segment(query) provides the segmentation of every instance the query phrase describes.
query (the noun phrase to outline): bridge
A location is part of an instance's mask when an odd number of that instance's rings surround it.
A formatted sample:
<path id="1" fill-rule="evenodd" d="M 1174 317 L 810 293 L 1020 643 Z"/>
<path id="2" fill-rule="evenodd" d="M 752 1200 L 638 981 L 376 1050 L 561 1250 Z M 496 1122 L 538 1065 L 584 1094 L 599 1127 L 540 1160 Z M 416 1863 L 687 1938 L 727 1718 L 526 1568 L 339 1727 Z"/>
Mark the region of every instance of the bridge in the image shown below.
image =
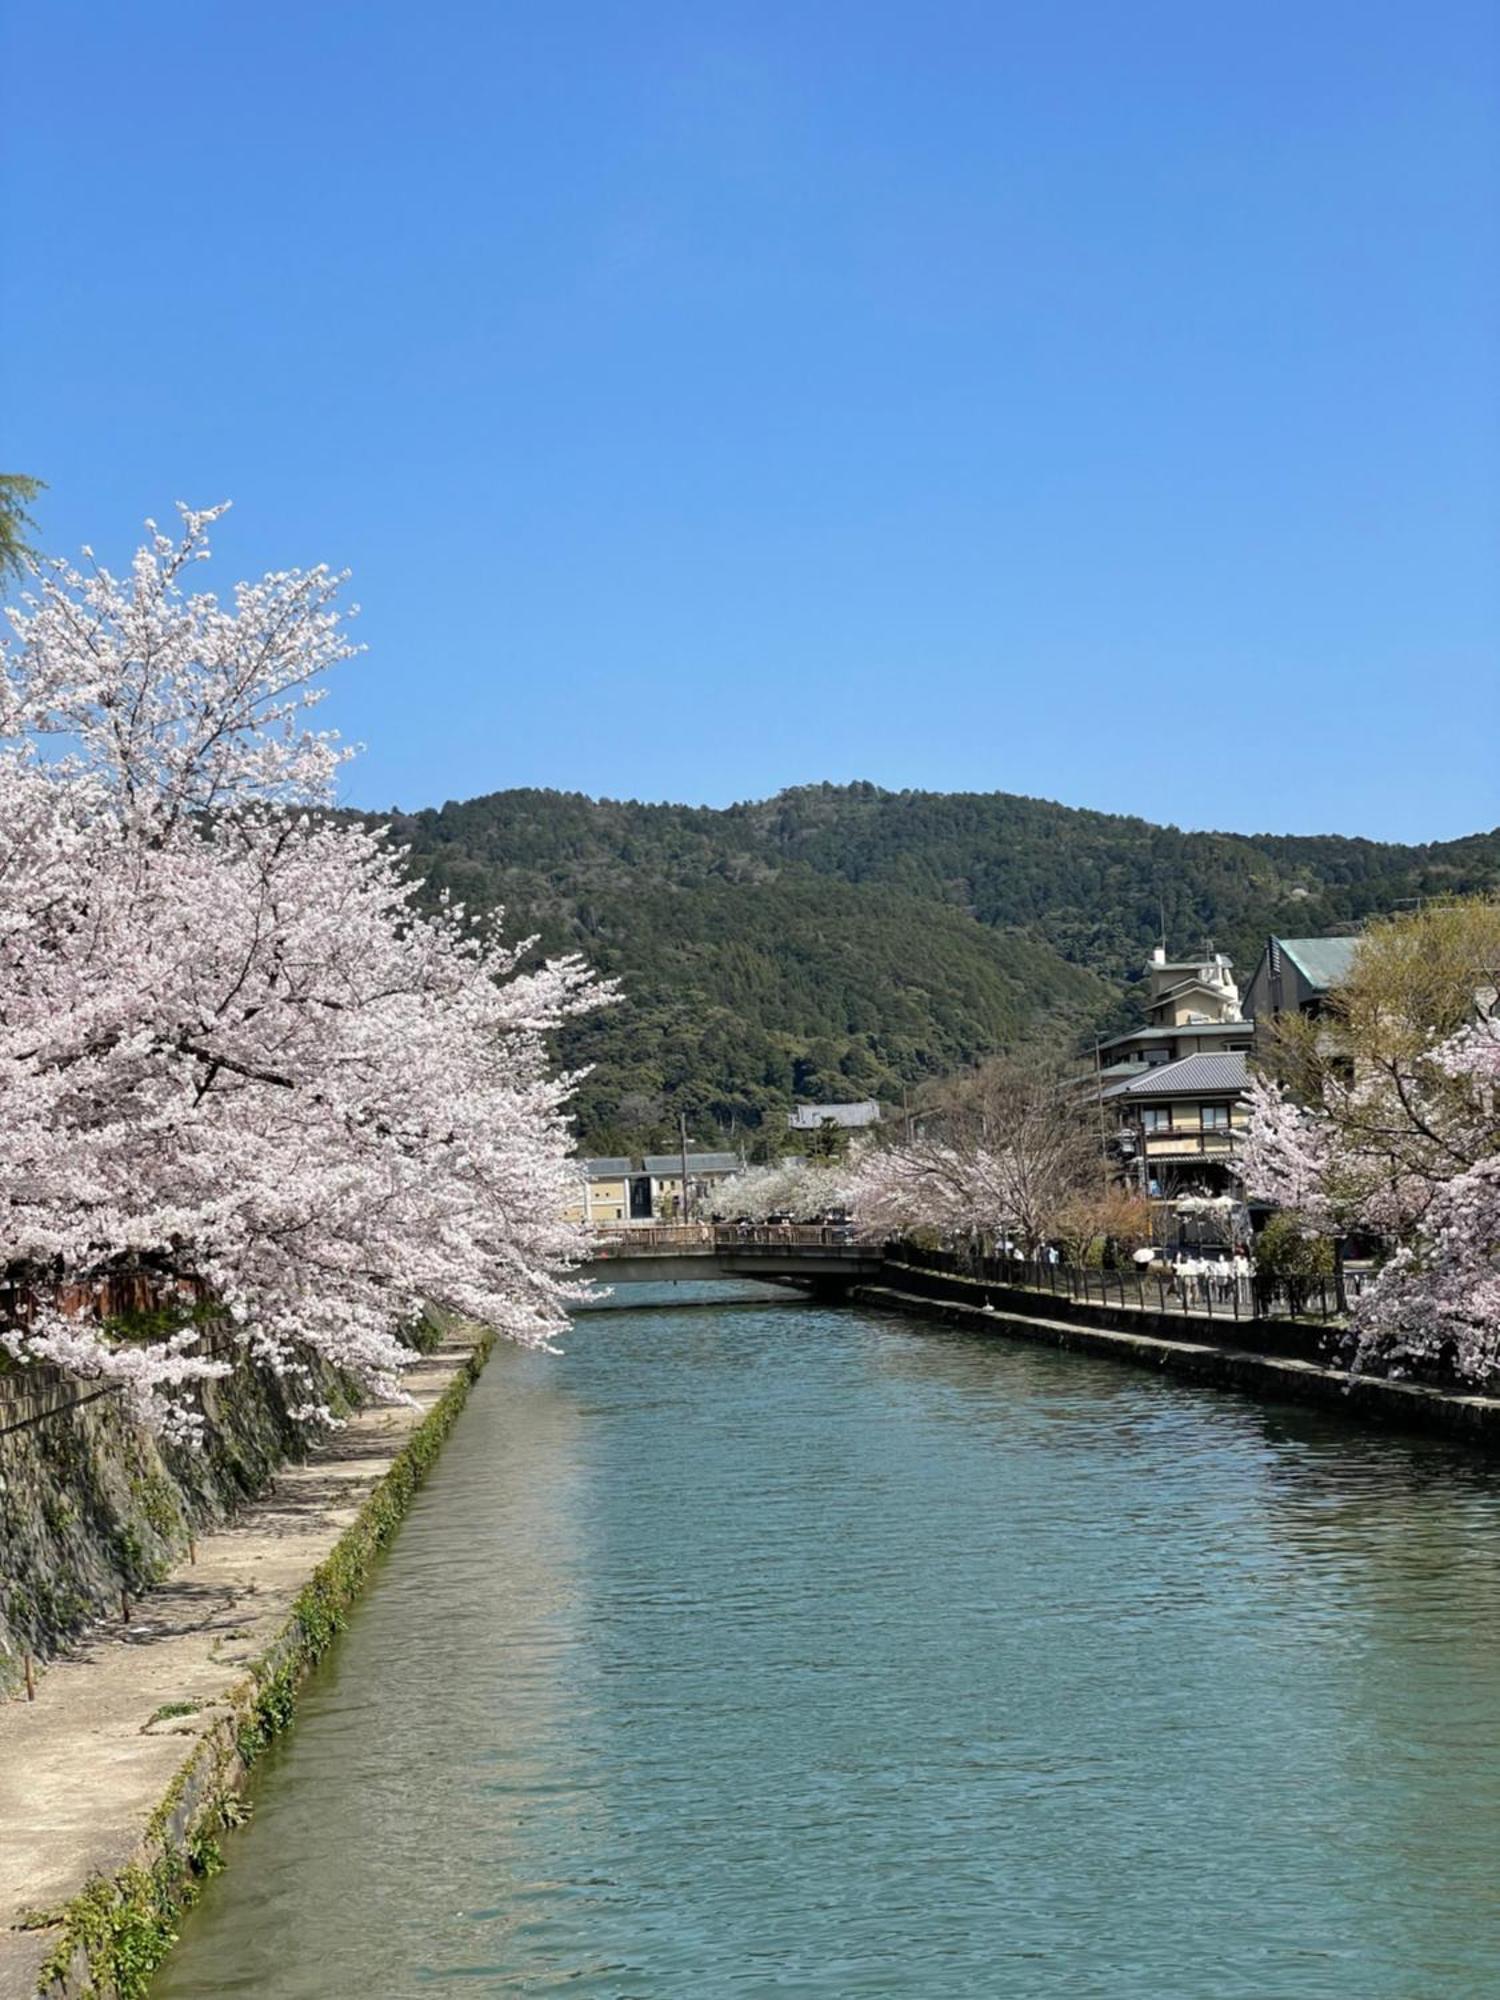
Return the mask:
<path id="1" fill-rule="evenodd" d="M 588 1274 L 610 1285 L 725 1279 L 804 1285 L 817 1289 L 842 1288 L 874 1279 L 882 1265 L 881 1245 L 858 1241 L 848 1228 L 811 1225 L 765 1225 L 753 1227 L 691 1223 L 627 1226 L 595 1233 Z"/>

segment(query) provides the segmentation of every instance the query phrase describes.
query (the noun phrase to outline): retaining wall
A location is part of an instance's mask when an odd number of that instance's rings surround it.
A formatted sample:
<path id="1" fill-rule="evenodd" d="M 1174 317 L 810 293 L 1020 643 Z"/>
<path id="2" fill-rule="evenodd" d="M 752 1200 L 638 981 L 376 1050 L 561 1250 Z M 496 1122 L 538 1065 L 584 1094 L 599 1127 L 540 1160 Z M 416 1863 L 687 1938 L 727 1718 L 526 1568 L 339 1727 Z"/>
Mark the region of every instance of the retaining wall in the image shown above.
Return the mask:
<path id="1" fill-rule="evenodd" d="M 119 1393 L 104 1385 L 84 1383 L 47 1363 L 0 1372 L 0 1698 L 20 1685 L 27 1653 L 44 1662 L 104 1612 L 118 1612 L 122 1590 L 135 1597 L 150 1587 L 187 1548 L 188 1540 L 227 1518 L 246 1499 L 262 1490 L 279 1465 L 305 1452 L 313 1434 L 291 1417 L 280 1383 L 240 1363 L 228 1377 L 203 1385 L 206 1438 L 200 1448 L 163 1446 L 133 1421 Z M 317 1393 L 336 1407 L 348 1407 L 341 1385 L 329 1374 L 320 1381 Z"/>
<path id="2" fill-rule="evenodd" d="M 851 1295 L 860 1303 L 928 1316 L 975 1331 L 1043 1342 L 1269 1398 L 1317 1404 L 1365 1421 L 1456 1436 L 1489 1449 L 1500 1448 L 1500 1399 L 1438 1386 L 1355 1374 L 1329 1357 L 1337 1330 L 1271 1320 L 1240 1320 L 1087 1303 L 930 1268 L 897 1255 L 887 1258 L 878 1285 L 857 1287 Z"/>
<path id="3" fill-rule="evenodd" d="M 50 1675 L 35 1709 L 18 1703 L 6 1748 L 18 1768 L 30 1757 L 32 1782 L 11 1787 L 20 1804 L 14 1815 L 11 1894 L 32 1887 L 39 1855 L 69 1883 L 63 1900 L 0 1920 L 0 2000 L 144 2000 L 152 1973 L 174 1942 L 179 1921 L 206 1879 L 224 1865 L 226 1836 L 245 1818 L 244 1778 L 268 1744 L 291 1724 L 301 1681 L 332 1644 L 440 1449 L 492 1348 L 494 1335 L 470 1330 L 450 1336 L 414 1377 L 414 1404 L 390 1411 L 365 1410 L 340 1437 L 356 1447 L 335 1472 L 315 1453 L 306 1478 L 307 1494 L 289 1532 L 284 1514 L 263 1513 L 288 1562 L 237 1559 L 249 1591 L 217 1620 L 162 1635 L 213 1687 L 205 1699 L 181 1703 L 182 1719 L 155 1733 L 179 1705 L 144 1714 L 152 1699 L 148 1650 L 116 1646 L 55 1671 L 76 1676 L 55 1716 L 54 1732 L 75 1740 L 79 1707 L 93 1719 L 85 1763 L 69 1765 L 74 1797 L 60 1800 L 44 1780 L 56 1765 L 46 1745 L 26 1732 L 54 1691 Z M 103 1832 L 80 1846 L 75 1837 L 57 1862 L 56 1822 L 75 1835 L 82 1803 Z M 234 1565 L 245 1535 L 243 1514 L 233 1534 L 211 1538 L 199 1551 L 212 1562 L 216 1548 Z M 195 1740 L 182 1761 L 162 1766 L 162 1752 L 179 1732 Z M 228 1642 L 259 1633 L 248 1659 Z M 361 1498 L 351 1521 L 347 1502 L 357 1490 Z M 278 1488 L 303 1476 L 288 1472 Z"/>

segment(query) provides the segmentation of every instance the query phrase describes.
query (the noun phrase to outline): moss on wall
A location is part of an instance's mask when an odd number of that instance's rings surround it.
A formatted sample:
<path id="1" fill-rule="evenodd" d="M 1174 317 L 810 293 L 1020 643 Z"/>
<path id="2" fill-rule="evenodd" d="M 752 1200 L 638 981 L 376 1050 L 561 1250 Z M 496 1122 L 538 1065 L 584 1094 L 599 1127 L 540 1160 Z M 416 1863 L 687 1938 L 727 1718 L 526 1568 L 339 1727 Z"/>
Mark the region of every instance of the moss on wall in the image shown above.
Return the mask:
<path id="1" fill-rule="evenodd" d="M 19 1685 L 27 1652 L 45 1662 L 89 1621 L 118 1604 L 121 1589 L 137 1595 L 161 1577 L 185 1549 L 189 1537 L 227 1518 L 240 1503 L 262 1490 L 279 1465 L 306 1452 L 312 1433 L 291 1417 L 281 1385 L 244 1365 L 204 1390 L 207 1435 L 201 1447 L 162 1446 L 130 1420 L 118 1396 L 104 1393 L 71 1408 L 58 1408 L 0 1436 L 0 1696 Z M 334 1407 L 348 1407 L 346 1392 L 331 1378 L 318 1386 Z"/>

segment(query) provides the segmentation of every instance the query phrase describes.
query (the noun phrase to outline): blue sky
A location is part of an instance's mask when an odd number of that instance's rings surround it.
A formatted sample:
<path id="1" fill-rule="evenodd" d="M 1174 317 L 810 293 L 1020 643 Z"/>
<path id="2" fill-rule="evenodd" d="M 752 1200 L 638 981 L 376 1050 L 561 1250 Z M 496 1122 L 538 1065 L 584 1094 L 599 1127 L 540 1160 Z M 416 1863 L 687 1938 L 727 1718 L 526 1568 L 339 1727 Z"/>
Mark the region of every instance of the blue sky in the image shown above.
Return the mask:
<path id="1" fill-rule="evenodd" d="M 720 803 L 819 778 L 1036 794 L 1190 825 L 1442 838 L 1499 821 L 1500 267 L 1494 223 L 1500 136 L 1500 16 L 1490 0 L 1272 0 L 1272 5 L 848 0 L 579 4 L 53 0 L 7 10 L 0 38 L 2 460 L 50 481 L 40 520 L 49 546 L 125 554 L 144 515 L 232 496 L 221 575 L 320 559 L 352 568 L 367 657 L 347 670 L 330 712 L 369 749 L 348 783 L 358 803 L 416 805 L 517 784 Z"/>

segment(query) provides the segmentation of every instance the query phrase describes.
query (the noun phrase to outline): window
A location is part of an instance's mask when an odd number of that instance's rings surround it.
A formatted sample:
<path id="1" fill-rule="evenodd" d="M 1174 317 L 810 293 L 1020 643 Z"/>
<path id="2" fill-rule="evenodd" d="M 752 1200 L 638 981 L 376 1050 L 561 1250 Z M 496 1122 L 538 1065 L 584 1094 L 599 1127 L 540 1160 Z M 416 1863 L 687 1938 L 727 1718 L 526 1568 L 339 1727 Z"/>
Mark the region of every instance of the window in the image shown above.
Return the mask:
<path id="1" fill-rule="evenodd" d="M 1147 1133 L 1170 1131 L 1172 1122 L 1170 1109 L 1166 1107 L 1148 1107 L 1142 1109 L 1141 1116 L 1142 1128 Z"/>
<path id="2" fill-rule="evenodd" d="M 1230 1107 L 1226 1105 L 1206 1105 L 1200 1108 L 1201 1123 L 1204 1130 L 1224 1130 L 1230 1127 Z"/>

